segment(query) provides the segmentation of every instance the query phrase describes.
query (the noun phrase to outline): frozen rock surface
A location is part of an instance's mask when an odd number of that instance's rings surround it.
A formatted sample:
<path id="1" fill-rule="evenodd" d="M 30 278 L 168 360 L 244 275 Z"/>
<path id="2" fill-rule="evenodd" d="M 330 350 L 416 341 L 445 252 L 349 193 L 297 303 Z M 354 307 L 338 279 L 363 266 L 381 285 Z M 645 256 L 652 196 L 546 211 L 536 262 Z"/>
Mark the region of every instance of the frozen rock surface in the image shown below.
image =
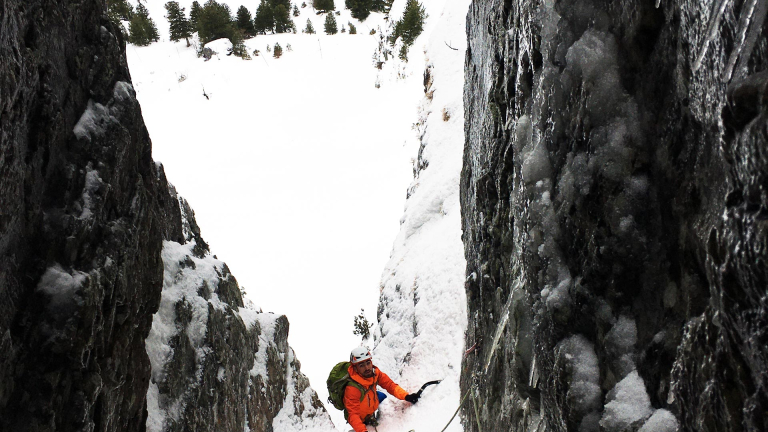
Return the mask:
<path id="1" fill-rule="evenodd" d="M 481 430 L 552 431 L 760 431 L 768 429 L 768 349 L 766 344 L 768 264 L 768 92 L 765 1 L 743 2 L 685 0 L 672 2 L 570 0 L 516 1 L 486 0 L 472 3 L 467 20 L 468 47 L 465 66 L 465 149 L 461 188 L 463 236 L 467 266 L 468 327 L 465 346 L 482 345 L 463 361 L 462 391 L 478 386 Z M 465 431 L 478 430 L 473 409 L 467 404 L 464 414 Z"/>
<path id="2" fill-rule="evenodd" d="M 309 387 L 309 380 L 300 372 L 300 365 L 287 341 L 289 324 L 285 316 L 262 312 L 242 297 L 238 284 L 225 263 L 212 256 L 203 240 L 189 204 L 169 185 L 169 195 L 178 199 L 184 239 L 179 242 L 168 240 L 163 242 L 162 258 L 164 266 L 163 287 L 159 309 L 154 317 L 146 348 L 151 364 L 151 377 L 148 393 L 147 432 L 174 432 L 224 430 L 262 432 L 278 430 L 333 430 L 333 424 L 314 390 Z"/>
<path id="3" fill-rule="evenodd" d="M 6 0 L 0 8 L 0 234 L 0 431 L 182 431 L 244 430 L 267 431 L 276 423 L 298 431 L 309 416 L 316 425 L 330 422 L 287 343 L 288 319 L 245 308 L 238 286 L 224 264 L 211 257 L 187 203 L 176 196 L 161 167 L 151 160 L 151 144 L 131 82 L 121 33 L 107 20 L 104 0 L 61 2 L 30 0 Z"/>

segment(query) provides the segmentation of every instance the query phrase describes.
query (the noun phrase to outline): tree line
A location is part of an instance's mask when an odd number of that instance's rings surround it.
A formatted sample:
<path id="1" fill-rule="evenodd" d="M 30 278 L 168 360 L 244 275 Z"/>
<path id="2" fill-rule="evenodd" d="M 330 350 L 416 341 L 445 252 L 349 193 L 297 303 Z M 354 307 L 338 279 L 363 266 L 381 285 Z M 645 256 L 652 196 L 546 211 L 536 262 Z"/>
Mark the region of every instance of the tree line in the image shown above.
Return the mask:
<path id="1" fill-rule="evenodd" d="M 207 0 L 202 6 L 199 1 L 193 1 L 188 18 L 183 7 L 176 1 L 168 1 L 165 5 L 171 40 L 176 41 L 183 39 L 190 45 L 189 39 L 196 31 L 202 46 L 211 41 L 221 38 L 228 38 L 233 43 L 233 52 L 237 55 L 247 55 L 243 40 L 260 34 L 275 33 L 296 33 L 297 29 L 290 16 L 300 16 L 298 6 L 291 4 L 290 0 L 261 0 L 254 17 L 245 6 L 240 6 L 233 17 L 229 5 L 212 0 Z M 145 46 L 160 39 L 157 28 L 147 9 L 140 1 L 135 9 L 125 0 L 107 0 L 109 18 L 123 31 L 120 21 L 129 21 L 128 31 L 125 35 L 128 41 L 136 45 Z M 422 31 L 426 14 L 419 0 L 408 0 L 403 17 L 395 23 L 394 30 L 389 40 L 392 45 L 401 37 L 403 45 L 399 56 L 407 61 L 407 50 Z M 373 12 L 389 13 L 393 0 L 345 0 L 345 6 L 356 20 L 363 21 Z M 326 13 L 324 29 L 327 34 L 336 34 L 339 30 L 334 14 L 335 6 L 334 0 L 312 0 L 312 5 L 318 14 Z M 316 33 L 311 22 L 307 19 L 307 26 L 302 30 L 306 33 Z M 350 34 L 356 34 L 356 27 L 348 22 Z M 346 28 L 342 26 L 342 32 L 346 32 Z M 307 6 L 305 1 L 302 8 Z"/>

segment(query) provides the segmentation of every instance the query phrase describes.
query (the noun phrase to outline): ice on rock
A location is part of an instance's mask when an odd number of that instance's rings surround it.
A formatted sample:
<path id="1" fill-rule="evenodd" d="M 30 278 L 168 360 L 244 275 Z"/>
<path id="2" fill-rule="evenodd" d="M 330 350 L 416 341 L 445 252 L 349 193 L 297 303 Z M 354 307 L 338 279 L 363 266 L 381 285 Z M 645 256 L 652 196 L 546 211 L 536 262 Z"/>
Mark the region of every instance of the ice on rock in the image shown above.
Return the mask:
<path id="1" fill-rule="evenodd" d="M 323 415 L 325 410 L 321 407 L 317 409 L 313 403 L 314 390 L 308 386 L 297 395 L 297 390 L 295 370 L 293 366 L 296 362 L 294 350 L 289 348 L 286 354 L 286 362 L 288 366 L 286 370 L 286 394 L 282 408 L 273 419 L 271 431 L 280 431 L 327 432 L 335 429 L 329 417 Z M 297 407 L 303 408 L 297 411 Z"/>
<path id="2" fill-rule="evenodd" d="M 706 35 L 698 56 L 694 62 L 692 69 L 695 73 L 699 69 L 706 54 L 709 45 L 714 39 L 719 28 L 719 24 L 724 11 L 730 0 L 718 0 L 714 16 L 710 19 Z"/>
<path id="3" fill-rule="evenodd" d="M 152 377 L 155 382 L 161 382 L 165 375 L 165 366 L 173 351 L 170 345 L 171 338 L 179 333 L 176 323 L 176 304 L 183 300 L 191 307 L 192 317 L 185 333 L 192 346 L 196 348 L 199 361 L 207 355 L 203 346 L 207 328 L 209 305 L 222 311 L 224 306 L 215 292 L 210 292 L 210 298 L 206 299 L 199 294 L 200 287 L 207 286 L 212 291 L 218 284 L 220 268 L 224 264 L 209 255 L 202 259 L 194 257 L 192 251 L 196 242 L 191 242 L 184 245 L 169 241 L 164 241 L 161 255 L 164 263 L 163 288 L 159 309 L 153 318 L 151 331 L 145 342 L 146 348 L 152 367 Z M 193 263 L 194 267 L 190 268 L 188 263 Z"/>
<path id="4" fill-rule="evenodd" d="M 526 184 L 534 184 L 552 176 L 552 169 L 546 145 L 543 141 L 539 141 L 531 151 L 527 152 L 522 167 L 522 175 Z"/>
<path id="5" fill-rule="evenodd" d="M 565 356 L 571 375 L 569 390 L 566 396 L 569 405 L 581 416 L 585 416 L 600 409 L 602 395 L 599 383 L 600 373 L 598 359 L 593 344 L 581 335 L 575 335 L 564 340 L 558 344 L 558 348 Z"/>
<path id="6" fill-rule="evenodd" d="M 558 190 L 557 198 L 567 209 L 579 198 L 577 194 L 584 196 L 588 195 L 592 184 L 592 177 L 590 174 L 588 160 L 586 153 L 568 153 L 567 160 L 557 184 Z"/>
<path id="7" fill-rule="evenodd" d="M 114 98 L 119 101 L 131 100 L 135 99 L 135 92 L 133 87 L 130 83 L 122 81 L 118 81 L 115 85 L 113 93 Z"/>
<path id="8" fill-rule="evenodd" d="M 515 127 L 515 147 L 516 151 L 521 152 L 527 147 L 532 140 L 532 125 L 529 116 L 523 114 L 517 121 Z"/>
<path id="9" fill-rule="evenodd" d="M 589 97 L 587 104 L 593 124 L 602 125 L 618 111 L 618 106 L 625 98 L 625 93 L 621 86 L 618 72 L 617 51 L 617 45 L 613 36 L 594 30 L 588 30 L 568 50 L 566 56 L 567 68 L 574 76 L 579 77 L 583 80 L 585 91 Z"/>
<path id="10" fill-rule="evenodd" d="M 252 368 L 249 373 L 251 377 L 255 378 L 260 375 L 266 383 L 268 376 L 268 371 L 266 366 L 268 362 L 268 349 L 270 346 L 270 341 L 274 340 L 276 328 L 276 322 L 279 316 L 272 313 L 267 313 L 258 315 L 258 320 L 260 324 L 261 333 L 259 335 L 259 340 L 258 351 L 254 354 L 255 360 Z"/>
<path id="11" fill-rule="evenodd" d="M 163 411 L 160 407 L 160 403 L 159 401 L 160 397 L 158 385 L 152 380 L 150 380 L 147 393 L 147 413 L 146 428 L 147 432 L 161 432 L 164 430 L 165 422 L 165 416 L 163 415 Z"/>
<path id="12" fill-rule="evenodd" d="M 569 289 L 571 285 L 572 279 L 569 277 L 562 279 L 554 289 L 548 290 L 548 296 L 546 300 L 547 306 L 554 309 L 562 309 L 569 305 L 570 301 Z"/>
<path id="13" fill-rule="evenodd" d="M 98 171 L 94 170 L 90 162 L 86 170 L 85 183 L 81 197 L 82 203 L 82 210 L 79 219 L 85 219 L 90 218 L 93 214 L 93 206 L 95 198 L 94 195 L 101 189 L 104 184 L 102 179 L 98 176 Z"/>
<path id="14" fill-rule="evenodd" d="M 596 149 L 594 156 L 590 160 L 589 165 L 592 172 L 599 172 L 606 178 L 618 182 L 628 178 L 631 173 L 632 167 L 632 160 L 634 153 L 633 149 L 629 146 L 630 138 L 630 132 L 624 118 L 618 118 L 613 121 L 607 126 L 595 128 L 590 135 L 590 140 Z"/>
<path id="15" fill-rule="evenodd" d="M 73 132 L 78 139 L 82 140 L 91 141 L 96 137 L 102 136 L 108 123 L 116 121 L 110 114 L 108 108 L 101 104 L 97 103 L 89 99 L 86 109 L 81 116 L 74 128 Z"/>
<path id="16" fill-rule="evenodd" d="M 623 352 L 628 352 L 632 350 L 637 342 L 637 327 L 635 321 L 625 315 L 622 315 L 608 333 L 606 337 L 606 342 L 617 349 L 621 350 Z"/>
<path id="17" fill-rule="evenodd" d="M 607 350 L 612 357 L 614 357 L 617 370 L 616 371 L 620 379 L 625 377 L 636 368 L 635 364 L 634 349 L 637 342 L 637 327 L 634 320 L 622 314 L 606 336 L 605 342 Z"/>
<path id="18" fill-rule="evenodd" d="M 646 391 L 644 381 L 639 375 L 637 371 L 633 371 L 618 383 L 608 394 L 607 399 L 610 401 L 605 405 L 602 417 L 600 421 L 600 425 L 605 432 L 621 432 L 630 430 L 641 422 L 650 417 L 653 412 L 649 396 Z"/>
<path id="19" fill-rule="evenodd" d="M 653 415 L 645 422 L 638 432 L 676 432 L 679 427 L 679 423 L 673 414 L 669 411 L 665 409 L 660 409 L 655 411 Z"/>
<path id="20" fill-rule="evenodd" d="M 743 70 L 747 70 L 747 63 L 756 43 L 762 32 L 763 24 L 768 13 L 768 2 L 755 0 L 750 0 L 749 4 L 745 5 L 740 16 L 738 39 L 729 59 L 728 64 L 723 76 L 724 81 L 729 82 L 735 71 Z"/>
<path id="21" fill-rule="evenodd" d="M 77 292 L 87 279 L 88 275 L 80 271 L 67 272 L 59 263 L 47 268 L 37 285 L 37 290 L 46 294 L 49 300 L 48 307 L 51 311 L 64 317 L 72 313 L 71 308 L 83 301 L 77 297 Z"/>

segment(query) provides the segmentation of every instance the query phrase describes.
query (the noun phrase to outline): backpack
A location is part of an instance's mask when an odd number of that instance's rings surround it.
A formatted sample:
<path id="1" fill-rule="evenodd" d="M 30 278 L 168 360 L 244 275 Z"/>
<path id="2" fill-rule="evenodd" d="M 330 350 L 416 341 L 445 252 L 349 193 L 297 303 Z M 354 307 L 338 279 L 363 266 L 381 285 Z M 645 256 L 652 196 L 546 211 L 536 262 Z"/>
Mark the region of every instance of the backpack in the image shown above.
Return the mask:
<path id="1" fill-rule="evenodd" d="M 361 393 L 361 402 L 363 401 L 366 393 L 366 391 L 361 385 L 350 378 L 348 371 L 350 363 L 345 361 L 336 364 L 331 371 L 326 382 L 329 395 L 328 402 L 332 403 L 335 408 L 339 410 L 343 410 L 347 420 L 348 414 L 344 405 L 344 401 L 345 389 L 347 385 L 351 385 L 359 389 Z"/>

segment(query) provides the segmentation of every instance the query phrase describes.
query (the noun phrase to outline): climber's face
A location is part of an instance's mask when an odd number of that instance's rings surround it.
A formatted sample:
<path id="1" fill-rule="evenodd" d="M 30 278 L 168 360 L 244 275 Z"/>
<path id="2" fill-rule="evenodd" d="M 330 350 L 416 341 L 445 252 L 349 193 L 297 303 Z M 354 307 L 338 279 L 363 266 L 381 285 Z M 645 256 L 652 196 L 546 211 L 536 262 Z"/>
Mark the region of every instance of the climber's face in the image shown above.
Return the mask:
<path id="1" fill-rule="evenodd" d="M 371 378 L 374 376 L 372 360 L 369 360 L 364 361 L 360 362 L 354 365 L 356 372 L 361 376 L 365 378 Z"/>

